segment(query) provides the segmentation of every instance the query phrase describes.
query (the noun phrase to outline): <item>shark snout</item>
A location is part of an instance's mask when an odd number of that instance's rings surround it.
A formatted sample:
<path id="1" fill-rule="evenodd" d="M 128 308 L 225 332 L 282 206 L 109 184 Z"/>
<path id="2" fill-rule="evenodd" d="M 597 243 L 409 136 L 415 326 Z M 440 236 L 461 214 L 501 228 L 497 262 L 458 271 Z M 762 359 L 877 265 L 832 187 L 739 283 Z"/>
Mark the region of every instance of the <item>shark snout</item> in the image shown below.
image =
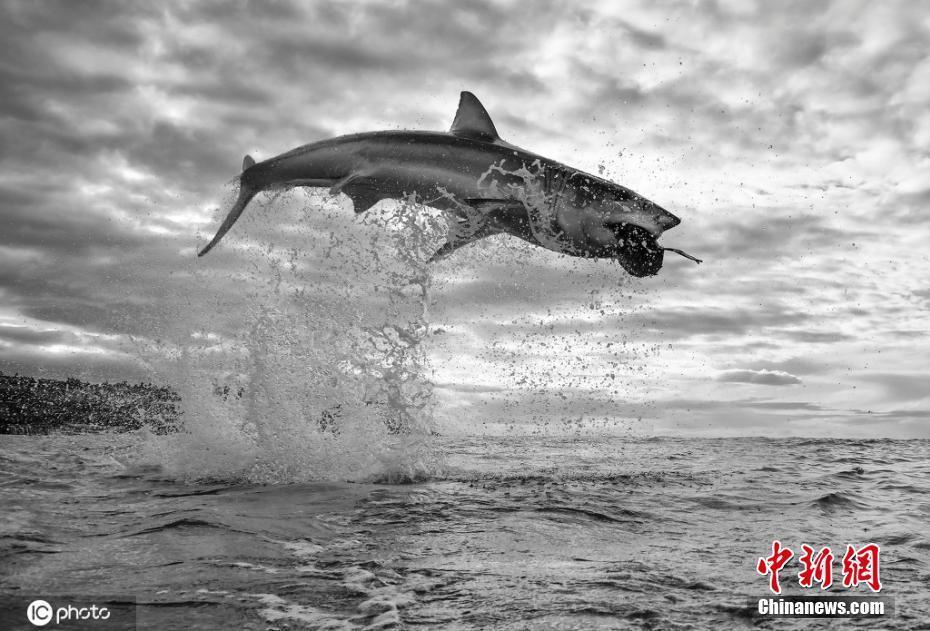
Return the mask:
<path id="1" fill-rule="evenodd" d="M 681 219 L 669 212 L 655 205 L 655 221 L 658 227 L 663 231 L 670 229 L 678 225 L 681 221 Z"/>

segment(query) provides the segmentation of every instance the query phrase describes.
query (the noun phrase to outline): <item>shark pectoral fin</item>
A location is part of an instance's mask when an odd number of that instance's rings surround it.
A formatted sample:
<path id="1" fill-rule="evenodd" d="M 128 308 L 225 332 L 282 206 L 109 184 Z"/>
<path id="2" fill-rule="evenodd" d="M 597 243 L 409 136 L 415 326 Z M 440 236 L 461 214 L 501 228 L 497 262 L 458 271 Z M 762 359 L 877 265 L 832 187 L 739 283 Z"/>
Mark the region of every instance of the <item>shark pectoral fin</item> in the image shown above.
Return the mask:
<path id="1" fill-rule="evenodd" d="M 366 211 L 386 197 L 368 173 L 358 173 L 347 176 L 330 187 L 330 193 L 334 195 L 344 193 L 352 200 L 355 213 L 361 213 Z"/>
<path id="2" fill-rule="evenodd" d="M 438 249 L 426 263 L 433 263 L 445 258 L 457 249 L 467 244 L 468 242 L 463 241 L 459 243 L 448 242 Z"/>
<path id="3" fill-rule="evenodd" d="M 530 214 L 526 205 L 519 200 L 507 199 L 474 198 L 464 200 L 470 212 L 466 212 L 466 218 L 470 221 L 482 224 L 486 223 L 495 226 L 496 233 L 505 232 L 517 235 L 525 231 L 518 226 L 526 226 L 530 220 Z"/>
<path id="4" fill-rule="evenodd" d="M 526 211 L 525 205 L 520 200 L 489 198 L 468 198 L 463 201 L 470 207 L 478 211 L 483 215 L 489 215 L 492 213 L 500 211 Z"/>
<path id="5" fill-rule="evenodd" d="M 426 262 L 433 263 L 446 257 L 458 249 L 464 246 L 487 237 L 500 233 L 501 231 L 495 227 L 489 224 L 485 224 L 476 230 L 460 232 L 451 230 L 446 243 L 436 251 L 432 257 Z"/>
<path id="6" fill-rule="evenodd" d="M 447 256 L 459 248 L 484 238 L 505 232 L 501 225 L 507 223 L 507 216 L 502 216 L 504 211 L 511 211 L 518 210 L 525 213 L 525 208 L 522 203 L 514 200 L 477 198 L 464 200 L 467 207 L 447 215 L 449 229 L 446 243 L 427 262 L 434 262 Z"/>

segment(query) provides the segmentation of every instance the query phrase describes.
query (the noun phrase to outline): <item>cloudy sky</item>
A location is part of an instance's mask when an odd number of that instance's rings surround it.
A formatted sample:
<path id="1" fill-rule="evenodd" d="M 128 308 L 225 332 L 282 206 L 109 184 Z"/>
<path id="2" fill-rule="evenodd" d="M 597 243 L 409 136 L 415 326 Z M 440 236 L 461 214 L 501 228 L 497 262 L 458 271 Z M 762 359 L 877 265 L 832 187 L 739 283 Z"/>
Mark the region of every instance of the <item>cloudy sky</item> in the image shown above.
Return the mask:
<path id="1" fill-rule="evenodd" d="M 662 240 L 705 259 L 700 267 L 670 254 L 659 277 L 630 280 L 615 263 L 574 261 L 500 238 L 463 250 L 434 268 L 429 350 L 443 411 L 535 422 L 549 414 L 605 414 L 640 419 L 655 433 L 930 437 L 930 251 L 924 241 L 930 234 L 930 10 L 915 2 L 456 2 L 42 2 L 5 0 L 0 9 L 0 371 L 104 379 L 149 379 L 136 351 L 184 328 L 186 314 L 197 308 L 217 336 L 233 335 L 238 309 L 255 306 L 242 289 L 243 244 L 289 238 L 275 232 L 276 201 L 248 214 L 210 257 L 194 257 L 218 223 L 218 207 L 246 152 L 261 160 L 303 143 L 361 130 L 448 128 L 461 89 L 478 94 L 506 140 L 626 185 L 683 218 Z M 351 210 L 329 221 L 353 231 Z M 281 201 L 309 213 L 307 197 Z"/>

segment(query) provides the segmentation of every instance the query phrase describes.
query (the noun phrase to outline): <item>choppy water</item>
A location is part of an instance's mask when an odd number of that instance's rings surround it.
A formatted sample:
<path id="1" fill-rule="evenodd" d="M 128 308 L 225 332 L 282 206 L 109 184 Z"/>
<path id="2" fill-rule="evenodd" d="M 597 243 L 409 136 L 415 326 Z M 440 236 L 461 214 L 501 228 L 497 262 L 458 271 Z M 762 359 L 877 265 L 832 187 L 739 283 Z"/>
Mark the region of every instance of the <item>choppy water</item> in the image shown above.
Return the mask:
<path id="1" fill-rule="evenodd" d="M 603 317 L 617 325 L 641 297 L 608 266 L 585 261 L 553 269 L 542 286 L 531 258 L 468 278 L 465 251 L 453 274 L 437 281 L 426 264 L 439 233 L 429 216 L 398 207 L 360 222 L 339 209 L 293 199 L 254 208 L 236 227 L 258 239 L 182 268 L 158 288 L 163 310 L 133 316 L 134 343 L 152 382 L 169 384 L 183 398 L 183 432 L 0 437 L 0 628 L 30 628 L 21 611 L 32 598 L 72 595 L 112 602 L 136 598 L 141 629 L 700 629 L 876 626 L 869 622 L 760 621 L 752 615 L 746 599 L 767 596 L 767 582 L 754 568 L 776 538 L 797 550 L 802 543 L 839 549 L 869 542 L 881 543 L 883 593 L 895 597 L 896 613 L 882 628 L 918 628 L 929 619 L 930 442 L 602 437 L 595 432 L 630 434 L 654 384 L 637 385 L 656 349 L 637 350 L 639 342 L 626 326 L 598 326 Z M 515 287 L 539 293 L 523 295 L 542 311 L 521 315 L 523 302 L 507 302 Z M 463 317 L 458 311 L 476 301 L 484 306 Z M 434 390 L 461 387 L 441 401 Z M 801 593 L 786 571 L 786 592 Z M 490 397 L 468 399 L 469 387 Z"/>
<path id="2" fill-rule="evenodd" d="M 881 441 L 560 437 L 437 437 L 435 447 L 445 452 L 445 471 L 421 482 L 401 485 L 340 482 L 263 485 L 177 482 L 159 466 L 133 463 L 140 435 L 1 437 L 0 587 L 6 596 L 68 594 L 136 596 L 140 626 L 147 629 L 314 629 L 321 628 L 590 629 L 833 628 L 846 626 L 917 629 L 930 622 L 930 538 L 930 467 L 927 441 Z M 895 597 L 897 614 L 883 623 L 799 620 L 758 621 L 749 613 L 745 598 L 765 596 L 767 583 L 753 568 L 775 538 L 797 549 L 802 542 L 839 549 L 866 542 L 881 543 L 883 594 Z M 801 593 L 789 574 L 782 574 L 787 593 Z"/>

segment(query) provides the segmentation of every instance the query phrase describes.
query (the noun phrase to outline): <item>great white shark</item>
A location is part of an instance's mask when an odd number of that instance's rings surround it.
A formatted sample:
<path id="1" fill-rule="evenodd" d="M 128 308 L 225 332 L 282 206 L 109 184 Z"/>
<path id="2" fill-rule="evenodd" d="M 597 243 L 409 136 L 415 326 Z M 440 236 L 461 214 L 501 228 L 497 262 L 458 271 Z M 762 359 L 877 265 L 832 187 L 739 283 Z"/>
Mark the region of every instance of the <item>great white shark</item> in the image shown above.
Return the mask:
<path id="1" fill-rule="evenodd" d="M 472 93 L 463 91 L 450 132 L 384 131 L 347 135 L 305 145 L 259 163 L 245 156 L 238 197 L 211 241 L 198 254 L 204 256 L 224 237 L 256 194 L 264 190 L 291 187 L 327 187 L 333 196 L 343 192 L 352 200 L 356 214 L 364 212 L 383 199 L 410 200 L 444 211 L 450 221 L 447 239 L 430 261 L 443 258 L 460 247 L 492 235 L 506 233 L 550 250 L 578 257 L 616 259 L 628 273 L 639 277 L 655 275 L 662 266 L 664 250 L 674 251 L 696 262 L 701 261 L 679 250 L 658 246 L 657 239 L 663 232 L 679 224 L 680 219 L 653 202 L 624 187 L 502 141 L 486 109 Z"/>

